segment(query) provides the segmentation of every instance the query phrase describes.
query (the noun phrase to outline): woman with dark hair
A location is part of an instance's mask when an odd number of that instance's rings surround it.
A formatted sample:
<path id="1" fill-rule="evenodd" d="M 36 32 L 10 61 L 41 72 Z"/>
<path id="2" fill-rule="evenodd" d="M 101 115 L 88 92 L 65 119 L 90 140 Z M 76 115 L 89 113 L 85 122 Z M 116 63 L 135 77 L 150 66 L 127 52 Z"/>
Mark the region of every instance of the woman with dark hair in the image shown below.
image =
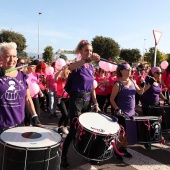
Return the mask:
<path id="1" fill-rule="evenodd" d="M 146 81 L 146 85 L 144 89 L 144 92 L 142 96 L 142 106 L 143 114 L 146 116 L 148 116 L 148 112 L 149 106 L 155 106 L 160 104 L 160 98 L 166 102 L 169 103 L 169 102 L 162 93 L 161 75 L 161 69 L 158 67 L 152 67 L 152 68 L 148 74 L 148 76 L 145 81 Z"/>
<path id="2" fill-rule="evenodd" d="M 110 100 L 112 106 L 115 110 L 114 113 L 115 115 L 118 119 L 118 123 L 123 126 L 126 131 L 125 117 L 122 115 L 125 115 L 129 117 L 129 118 L 133 118 L 134 115 L 135 117 L 135 96 L 136 92 L 141 95 L 143 94 L 143 88 L 139 88 L 139 87 L 136 83 L 136 82 L 131 79 L 130 78 L 132 69 L 128 63 L 123 63 L 117 66 L 117 75 L 118 81 L 116 81 L 113 87 L 111 95 Z M 133 156 L 126 150 L 127 143 L 126 136 L 123 141 L 118 142 L 117 146 L 119 149 L 119 151 L 124 153 L 124 156 L 129 158 Z M 121 160 L 123 160 L 123 158 L 119 155 L 115 153 L 115 158 Z"/>
<path id="3" fill-rule="evenodd" d="M 91 63 L 91 61 L 99 61 L 101 57 L 97 54 L 91 52 L 93 51 L 92 46 L 87 40 L 84 40 L 80 41 L 76 48 L 75 53 L 76 54 L 80 54 L 82 59 L 78 61 L 69 65 L 68 68 L 71 72 L 69 75 L 67 80 L 71 80 L 71 85 L 69 95 L 70 95 L 69 104 L 70 127 L 70 128 L 69 132 L 63 144 L 62 154 L 61 161 L 61 165 L 66 168 L 69 168 L 69 164 L 67 160 L 67 155 L 69 146 L 74 136 L 74 132 L 75 130 L 73 122 L 72 122 L 74 118 L 78 118 L 79 115 L 85 112 L 87 112 L 91 110 L 91 100 L 93 101 L 96 112 L 97 112 L 101 109 L 99 109 L 96 97 L 95 91 L 93 87 L 94 75 L 94 69 Z"/>
<path id="4" fill-rule="evenodd" d="M 106 101 L 107 93 L 106 89 L 107 89 L 108 84 L 106 76 L 106 73 L 103 69 L 99 68 L 98 74 L 99 72 L 98 76 L 96 76 L 95 80 L 97 81 L 98 85 L 95 90 L 96 94 L 97 101 L 99 105 L 100 110 L 103 111 L 105 102 Z"/>

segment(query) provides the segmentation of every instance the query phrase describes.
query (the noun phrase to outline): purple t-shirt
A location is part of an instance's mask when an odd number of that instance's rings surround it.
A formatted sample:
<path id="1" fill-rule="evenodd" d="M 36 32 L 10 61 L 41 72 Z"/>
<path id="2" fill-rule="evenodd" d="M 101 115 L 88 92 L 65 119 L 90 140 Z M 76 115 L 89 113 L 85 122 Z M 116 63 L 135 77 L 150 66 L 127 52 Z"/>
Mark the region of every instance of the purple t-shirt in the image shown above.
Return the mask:
<path id="1" fill-rule="evenodd" d="M 25 112 L 24 113 L 25 106 L 25 102 L 26 90 L 28 87 L 26 80 L 27 79 L 27 75 L 24 73 L 20 71 L 19 70 L 17 76 L 13 78 L 5 76 L 1 77 L 0 78 L 0 129 L 7 128 L 14 125 L 19 124 L 24 120 Z"/>
<path id="2" fill-rule="evenodd" d="M 162 90 L 162 84 L 159 83 L 158 86 L 153 85 L 147 90 L 143 93 L 142 100 L 142 106 L 144 107 L 148 107 L 149 105 L 153 105 L 155 103 L 159 103 L 160 98 L 159 96 Z M 146 84 L 148 83 L 148 79 L 146 79 Z"/>
<path id="3" fill-rule="evenodd" d="M 94 78 L 94 70 L 92 65 L 90 64 L 89 63 L 89 68 L 85 67 L 84 65 L 80 67 L 75 70 L 73 70 L 70 74 L 72 83 L 71 90 L 73 92 L 80 92 L 78 93 L 90 92 L 92 89 Z"/>
<path id="4" fill-rule="evenodd" d="M 135 99 L 136 89 L 134 84 L 131 80 L 131 86 L 129 88 L 125 87 L 122 83 L 119 83 L 121 89 L 120 93 L 119 91 L 116 97 L 116 103 L 119 108 L 127 115 L 129 116 L 133 116 L 135 113 Z"/>

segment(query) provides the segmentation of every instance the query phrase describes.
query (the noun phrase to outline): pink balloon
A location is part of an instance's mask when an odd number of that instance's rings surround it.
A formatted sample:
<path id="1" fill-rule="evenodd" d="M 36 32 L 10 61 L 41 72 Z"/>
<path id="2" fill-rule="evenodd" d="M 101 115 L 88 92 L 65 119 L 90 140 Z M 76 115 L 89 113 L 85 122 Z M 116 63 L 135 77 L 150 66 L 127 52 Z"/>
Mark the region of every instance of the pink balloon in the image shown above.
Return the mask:
<path id="1" fill-rule="evenodd" d="M 37 83 L 29 82 L 28 81 L 28 85 L 30 92 L 30 96 L 32 97 L 36 95 L 37 95 L 40 90 L 39 85 Z"/>
<path id="2" fill-rule="evenodd" d="M 93 83 L 94 90 L 98 85 L 98 84 L 96 80 L 94 80 Z"/>
<path id="3" fill-rule="evenodd" d="M 108 72 L 109 70 L 110 72 L 113 66 L 113 64 L 106 62 L 104 66 L 104 70 Z"/>
<path id="4" fill-rule="evenodd" d="M 58 58 L 55 63 L 55 67 L 59 70 L 61 70 L 63 67 L 64 65 L 65 67 L 66 63 L 64 59 L 60 58 Z"/>
<path id="5" fill-rule="evenodd" d="M 45 68 L 47 69 L 45 71 L 47 75 L 52 75 L 54 72 L 54 68 L 50 66 Z"/>
<path id="6" fill-rule="evenodd" d="M 167 61 L 162 61 L 161 63 L 161 67 L 162 69 L 166 69 L 168 66 L 169 65 Z"/>
<path id="7" fill-rule="evenodd" d="M 104 70 L 106 69 L 104 69 L 105 67 L 105 63 L 107 63 L 103 61 L 99 61 L 99 67 Z"/>
<path id="8" fill-rule="evenodd" d="M 113 64 L 112 63 L 112 67 L 110 71 L 111 72 L 116 71 L 117 67 L 117 65 Z"/>

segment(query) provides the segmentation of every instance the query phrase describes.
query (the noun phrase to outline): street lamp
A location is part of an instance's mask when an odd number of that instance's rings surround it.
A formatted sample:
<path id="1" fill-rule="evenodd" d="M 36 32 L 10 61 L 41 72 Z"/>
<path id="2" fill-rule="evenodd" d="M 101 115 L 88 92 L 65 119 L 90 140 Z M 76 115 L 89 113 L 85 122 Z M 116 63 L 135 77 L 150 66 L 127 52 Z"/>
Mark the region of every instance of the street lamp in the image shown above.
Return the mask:
<path id="1" fill-rule="evenodd" d="M 145 43 L 146 39 L 144 39 L 143 52 L 143 63 L 144 61 L 145 49 Z"/>
<path id="2" fill-rule="evenodd" d="M 38 60 L 39 58 L 39 25 L 40 15 L 43 13 L 39 12 L 38 15 L 39 13 L 38 22 Z"/>

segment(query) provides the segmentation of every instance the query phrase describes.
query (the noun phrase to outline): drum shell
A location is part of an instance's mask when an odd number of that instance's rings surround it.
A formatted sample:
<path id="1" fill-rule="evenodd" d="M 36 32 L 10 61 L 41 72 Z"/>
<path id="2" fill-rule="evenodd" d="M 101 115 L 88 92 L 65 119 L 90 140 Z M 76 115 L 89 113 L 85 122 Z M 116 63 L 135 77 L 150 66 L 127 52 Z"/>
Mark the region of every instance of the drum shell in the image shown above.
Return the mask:
<path id="1" fill-rule="evenodd" d="M 1 133 L 0 138 L 0 170 L 10 170 L 14 169 L 21 170 L 35 170 L 39 169 L 44 170 L 56 170 L 60 169 L 60 146 L 62 139 L 60 134 L 54 132 L 44 128 L 34 127 L 15 127 L 17 128 L 12 128 L 5 131 Z"/>
<path id="2" fill-rule="evenodd" d="M 142 116 L 142 119 L 137 119 L 140 117 L 135 117 L 135 120 L 126 119 L 126 130 L 127 140 L 129 144 L 142 143 L 149 143 L 149 142 L 153 143 L 157 143 L 161 141 L 162 139 L 161 126 L 161 122 L 159 118 L 159 117 L 154 116 L 154 118 L 151 117 L 153 116 Z M 148 121 L 146 120 L 149 120 L 150 124 L 150 130 L 148 130 L 148 125 L 147 127 Z M 156 127 L 158 128 L 155 128 Z"/>
<path id="3" fill-rule="evenodd" d="M 170 130 L 170 106 L 168 105 L 164 105 L 166 106 L 155 106 L 149 107 L 148 111 L 148 115 L 151 116 L 162 116 L 162 120 L 161 125 L 162 127 L 162 131 L 165 132 Z"/>
<path id="4" fill-rule="evenodd" d="M 109 136 L 98 134 L 96 132 L 96 134 L 92 132 L 85 128 L 83 129 L 83 133 L 81 136 L 81 132 L 79 128 L 77 130 L 73 141 L 73 145 L 75 149 L 79 154 L 88 159 L 92 160 L 101 161 L 106 160 L 113 156 L 113 147 L 110 147 L 110 143 L 113 139 L 117 137 L 116 135 L 114 136 Z M 80 137 L 80 140 L 79 138 Z"/>

